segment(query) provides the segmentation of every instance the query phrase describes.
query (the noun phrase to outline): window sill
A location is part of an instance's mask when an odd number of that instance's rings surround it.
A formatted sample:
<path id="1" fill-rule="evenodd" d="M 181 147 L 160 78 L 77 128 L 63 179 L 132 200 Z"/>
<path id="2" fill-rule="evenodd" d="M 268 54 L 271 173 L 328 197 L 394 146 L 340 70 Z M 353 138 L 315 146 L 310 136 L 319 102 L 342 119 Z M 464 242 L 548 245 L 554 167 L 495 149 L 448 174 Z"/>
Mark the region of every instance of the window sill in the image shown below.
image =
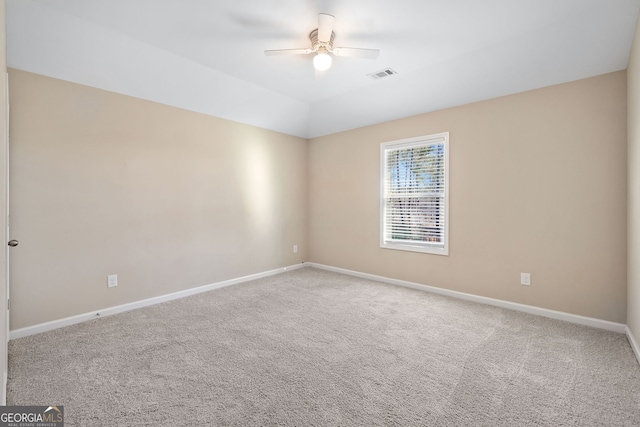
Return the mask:
<path id="1" fill-rule="evenodd" d="M 415 244 L 387 243 L 383 243 L 379 246 L 383 249 L 388 249 L 415 252 L 431 254 L 435 255 L 448 256 L 448 248 L 442 248 L 432 247 Z"/>

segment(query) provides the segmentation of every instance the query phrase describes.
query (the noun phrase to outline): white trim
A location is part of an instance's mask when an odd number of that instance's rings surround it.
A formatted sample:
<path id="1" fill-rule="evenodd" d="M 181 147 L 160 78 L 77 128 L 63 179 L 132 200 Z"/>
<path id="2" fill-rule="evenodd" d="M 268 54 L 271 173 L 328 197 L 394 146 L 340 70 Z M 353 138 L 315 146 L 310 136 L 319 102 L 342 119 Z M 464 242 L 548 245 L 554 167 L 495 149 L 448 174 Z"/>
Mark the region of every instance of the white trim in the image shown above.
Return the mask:
<path id="1" fill-rule="evenodd" d="M 625 329 L 625 331 L 627 338 L 634 353 L 639 364 L 640 364 L 640 347 L 634 337 L 629 327 L 627 325 Z"/>
<path id="2" fill-rule="evenodd" d="M 303 265 L 353 276 L 429 292 L 455 298 L 513 310 L 564 321 L 611 331 L 619 333 L 625 333 L 626 324 L 624 324 L 588 317 L 517 303 L 486 297 L 441 288 L 365 273 L 339 268 L 313 263 L 305 262 Z"/>
<path id="3" fill-rule="evenodd" d="M 428 135 L 393 141 L 384 142 L 380 144 L 380 205 L 379 209 L 380 221 L 379 227 L 380 229 L 380 248 L 387 249 L 408 251 L 447 256 L 449 255 L 449 181 L 449 171 L 450 167 L 449 154 L 449 131 L 436 134 Z M 444 179 L 445 183 L 444 196 L 444 243 L 442 247 L 418 242 L 402 242 L 389 240 L 385 240 L 386 204 L 387 195 L 385 191 L 386 186 L 387 156 L 387 151 L 391 149 L 402 148 L 411 148 L 425 145 L 426 144 L 443 144 L 444 148 Z"/>
<path id="4" fill-rule="evenodd" d="M 121 305 L 107 308 L 61 319 L 14 330 L 10 331 L 10 339 L 15 339 L 24 337 L 95 319 L 157 304 L 178 299 L 212 290 L 274 275 L 304 267 L 304 264 L 300 263 L 295 265 L 289 266 L 228 280 L 151 298 Z"/>
<path id="5" fill-rule="evenodd" d="M 611 331 L 625 333 L 640 364 L 640 347 L 628 327 L 624 324 L 547 309 L 445 289 L 376 275 L 309 262 L 303 263 L 202 286 L 126 304 L 120 305 L 27 327 L 10 331 L 10 339 L 16 339 L 91 320 L 97 318 L 116 314 L 181 298 L 224 287 L 262 278 L 305 267 L 311 267 L 367 279 L 433 293 L 451 297 L 513 310 Z M 4 382 L 6 387 L 7 379 L 5 374 Z"/>
<path id="6" fill-rule="evenodd" d="M 5 322 L 4 330 L 2 334 L 4 339 L 2 356 L 0 357 L 3 361 L 2 365 L 3 379 L 2 391 L 0 394 L 0 404 L 6 405 L 6 395 L 8 380 L 8 353 L 10 330 L 10 311 L 9 260 L 9 247 L 4 243 L 3 255 L 4 275 L 2 282 L 2 286 L 4 286 L 4 300 L 0 302 L 2 306 L 1 312 Z M 10 236 L 9 229 L 9 151 L 9 126 L 10 122 L 9 118 L 10 114 L 9 93 L 9 77 L 4 66 L 4 82 L 5 86 L 4 95 L 5 112 L 4 123 L 4 135 L 2 135 L 2 143 L 4 150 L 4 212 L 2 212 L 3 218 L 2 243 L 7 242 Z M 5 8 L 4 14 L 6 18 L 6 2 L 1 2 Z M 6 30 L 6 20 L 3 18 L 3 26 Z"/>

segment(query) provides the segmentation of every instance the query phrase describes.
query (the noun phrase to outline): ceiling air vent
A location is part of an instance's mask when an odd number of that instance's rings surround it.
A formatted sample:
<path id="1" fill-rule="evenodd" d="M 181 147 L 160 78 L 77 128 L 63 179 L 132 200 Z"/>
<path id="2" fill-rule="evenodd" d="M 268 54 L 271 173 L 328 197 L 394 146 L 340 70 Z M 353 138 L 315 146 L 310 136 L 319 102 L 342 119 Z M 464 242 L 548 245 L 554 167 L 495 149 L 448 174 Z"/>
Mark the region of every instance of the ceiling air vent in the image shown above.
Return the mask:
<path id="1" fill-rule="evenodd" d="M 390 68 L 386 68 L 384 69 L 373 73 L 367 74 L 371 79 L 377 80 L 395 75 L 397 74 L 397 72 Z"/>

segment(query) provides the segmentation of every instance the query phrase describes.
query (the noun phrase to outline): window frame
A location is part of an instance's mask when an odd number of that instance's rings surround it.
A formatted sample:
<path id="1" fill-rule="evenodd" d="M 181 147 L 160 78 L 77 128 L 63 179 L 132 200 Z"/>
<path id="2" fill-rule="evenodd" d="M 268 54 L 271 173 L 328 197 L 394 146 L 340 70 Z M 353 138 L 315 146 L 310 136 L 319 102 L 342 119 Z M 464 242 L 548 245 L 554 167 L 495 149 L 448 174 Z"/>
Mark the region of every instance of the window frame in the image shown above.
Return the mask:
<path id="1" fill-rule="evenodd" d="M 380 247 L 384 249 L 390 249 L 408 251 L 447 256 L 449 255 L 449 200 L 450 196 L 449 191 L 449 132 L 440 133 L 380 143 Z M 415 241 L 402 242 L 387 240 L 385 235 L 386 213 L 386 208 L 387 152 L 399 149 L 434 145 L 443 143 L 444 153 L 444 224 L 443 231 L 444 235 L 442 244 L 432 244 Z"/>

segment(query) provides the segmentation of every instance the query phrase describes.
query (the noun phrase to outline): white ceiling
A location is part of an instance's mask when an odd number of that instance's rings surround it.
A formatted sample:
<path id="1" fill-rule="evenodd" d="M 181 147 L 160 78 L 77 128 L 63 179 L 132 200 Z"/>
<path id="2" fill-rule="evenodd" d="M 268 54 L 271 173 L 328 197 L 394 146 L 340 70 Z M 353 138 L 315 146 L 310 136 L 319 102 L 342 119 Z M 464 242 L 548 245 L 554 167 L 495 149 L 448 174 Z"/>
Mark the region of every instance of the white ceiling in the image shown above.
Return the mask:
<path id="1" fill-rule="evenodd" d="M 628 61 L 640 0 L 263 0 L 7 0 L 7 66 L 307 138 L 315 137 L 376 123 L 625 69 Z M 381 49 L 378 60 L 336 57 L 332 68 L 320 78 L 315 78 L 311 56 L 264 56 L 264 49 L 309 47 L 308 34 L 317 27 L 317 13 L 334 14 L 335 45 Z M 390 66 L 399 74 L 376 81 L 366 75 Z"/>

